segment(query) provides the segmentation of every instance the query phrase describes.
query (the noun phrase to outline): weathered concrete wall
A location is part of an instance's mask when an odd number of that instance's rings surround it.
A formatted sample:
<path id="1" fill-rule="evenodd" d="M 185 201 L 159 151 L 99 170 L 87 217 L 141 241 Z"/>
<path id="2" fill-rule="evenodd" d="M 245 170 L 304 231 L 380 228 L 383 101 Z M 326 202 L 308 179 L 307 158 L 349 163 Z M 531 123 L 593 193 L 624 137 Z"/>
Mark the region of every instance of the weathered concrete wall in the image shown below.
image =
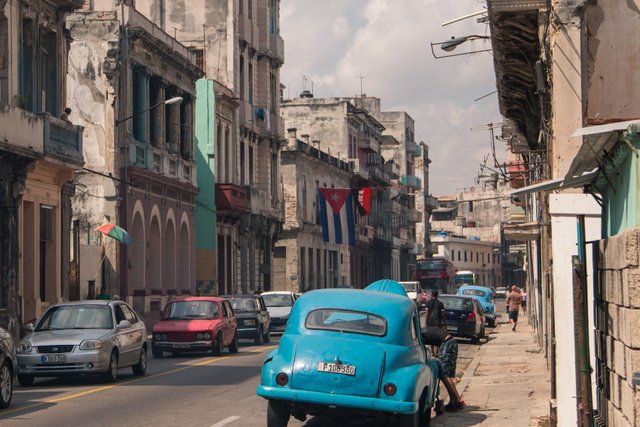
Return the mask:
<path id="1" fill-rule="evenodd" d="M 587 49 L 585 57 L 588 62 L 586 81 L 588 98 L 585 122 L 593 124 L 604 123 L 614 120 L 627 120 L 640 117 L 640 105 L 637 101 L 640 84 L 640 44 L 638 40 L 640 33 L 640 0 L 600 0 L 586 7 Z"/>
<path id="2" fill-rule="evenodd" d="M 598 268 L 598 277 L 601 282 L 601 293 L 595 296 L 596 314 L 596 341 L 606 344 L 600 354 L 596 354 L 597 360 L 607 369 L 596 373 L 605 376 L 598 381 L 609 385 L 610 395 L 607 404 L 608 425 L 623 426 L 640 426 L 640 391 L 630 383 L 634 372 L 640 372 L 640 336 L 637 332 L 637 328 L 640 323 L 640 265 L 639 260 L 640 238 L 640 228 L 635 228 L 601 241 L 599 245 L 600 261 Z"/>

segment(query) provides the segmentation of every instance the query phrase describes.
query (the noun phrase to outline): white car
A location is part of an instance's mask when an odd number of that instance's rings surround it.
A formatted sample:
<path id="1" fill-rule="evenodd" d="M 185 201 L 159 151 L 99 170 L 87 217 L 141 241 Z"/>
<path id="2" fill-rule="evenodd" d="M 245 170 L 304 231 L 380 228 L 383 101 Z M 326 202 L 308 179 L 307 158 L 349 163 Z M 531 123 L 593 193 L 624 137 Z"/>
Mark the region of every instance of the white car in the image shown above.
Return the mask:
<path id="1" fill-rule="evenodd" d="M 269 291 L 261 294 L 271 318 L 271 332 L 276 333 L 280 333 L 284 332 L 289 316 L 291 310 L 298 296 L 294 292 L 286 291 Z"/>

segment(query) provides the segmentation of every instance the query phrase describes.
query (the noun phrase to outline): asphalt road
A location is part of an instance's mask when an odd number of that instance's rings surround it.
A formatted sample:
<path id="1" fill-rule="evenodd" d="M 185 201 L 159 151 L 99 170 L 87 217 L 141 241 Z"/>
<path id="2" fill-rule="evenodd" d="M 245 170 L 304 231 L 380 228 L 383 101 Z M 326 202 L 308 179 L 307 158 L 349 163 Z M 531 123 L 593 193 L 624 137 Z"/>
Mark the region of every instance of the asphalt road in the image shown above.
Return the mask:
<path id="1" fill-rule="evenodd" d="M 239 353 L 232 355 L 225 351 L 221 357 L 215 357 L 205 354 L 195 354 L 159 359 L 150 359 L 147 374 L 143 377 L 135 377 L 129 368 L 120 371 L 118 382 L 105 385 L 100 378 L 86 377 L 56 379 L 38 378 L 32 387 L 16 387 L 12 404 L 8 410 L 0 411 L 0 426 L 102 426 L 160 426 L 249 427 L 266 426 L 266 401 L 255 394 L 265 353 L 277 345 L 277 337 L 271 344 L 256 346 L 247 341 L 242 341 Z M 480 347 L 461 339 L 458 363 L 458 370 L 461 374 Z M 335 426 L 335 422 L 329 419 L 311 417 L 304 422 L 292 418 L 289 426 L 323 427 Z M 377 424 L 362 420 L 352 422 L 353 426 Z"/>

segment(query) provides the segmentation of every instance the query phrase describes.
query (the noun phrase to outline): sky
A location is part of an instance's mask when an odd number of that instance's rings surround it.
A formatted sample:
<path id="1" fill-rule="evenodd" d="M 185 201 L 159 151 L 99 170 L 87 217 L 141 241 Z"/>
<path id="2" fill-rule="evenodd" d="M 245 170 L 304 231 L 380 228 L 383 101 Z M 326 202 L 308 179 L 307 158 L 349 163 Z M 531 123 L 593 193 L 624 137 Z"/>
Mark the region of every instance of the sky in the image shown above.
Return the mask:
<path id="1" fill-rule="evenodd" d="M 429 147 L 431 161 L 429 193 L 435 196 L 451 193 L 475 186 L 484 158 L 491 154 L 491 137 L 486 125 L 501 123 L 496 93 L 488 95 L 496 90 L 495 77 L 491 52 L 436 59 L 432 54 L 431 45 L 455 37 L 474 35 L 489 36 L 489 27 L 474 17 L 444 26 L 445 22 L 486 9 L 482 0 L 281 0 L 280 31 L 285 43 L 285 62 L 281 70 L 281 83 L 285 85 L 285 98 L 297 97 L 303 89 L 313 90 L 315 98 L 364 95 L 380 98 L 383 111 L 406 111 L 415 121 L 416 142 L 424 141 Z M 450 53 L 459 53 L 490 48 L 489 41 L 481 39 L 467 42 Z M 446 55 L 438 46 L 433 46 L 437 56 Z M 504 152 L 504 145 L 497 141 L 496 150 Z M 486 164 L 493 167 L 492 160 Z"/>

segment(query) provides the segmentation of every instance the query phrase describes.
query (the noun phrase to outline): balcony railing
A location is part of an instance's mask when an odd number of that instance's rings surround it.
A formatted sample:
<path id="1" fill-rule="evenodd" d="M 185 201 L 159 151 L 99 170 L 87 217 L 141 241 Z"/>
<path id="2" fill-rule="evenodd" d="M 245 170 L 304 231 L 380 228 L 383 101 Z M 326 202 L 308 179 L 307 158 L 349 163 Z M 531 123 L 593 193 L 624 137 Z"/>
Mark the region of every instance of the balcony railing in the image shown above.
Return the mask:
<path id="1" fill-rule="evenodd" d="M 219 184 L 215 184 L 215 200 L 217 212 L 226 213 L 234 215 L 239 215 L 249 212 L 249 204 L 250 206 L 248 188 L 234 184 L 224 183 Z"/>
<path id="2" fill-rule="evenodd" d="M 263 136 L 284 136 L 284 119 L 268 108 L 262 107 L 254 107 L 255 129 Z"/>
<path id="3" fill-rule="evenodd" d="M 405 148 L 407 153 L 417 154 L 416 151 L 417 143 L 416 145 L 415 141 L 406 141 L 405 144 Z"/>
<path id="4" fill-rule="evenodd" d="M 355 158 L 349 158 L 348 161 L 352 168 L 354 174 L 365 180 L 368 180 L 370 175 L 369 174 L 368 170 L 366 168 L 361 166 L 360 161 L 359 159 Z"/>
<path id="5" fill-rule="evenodd" d="M 416 144 L 415 151 L 416 156 L 422 156 L 422 146 L 418 144 Z"/>
<path id="6" fill-rule="evenodd" d="M 427 196 L 425 199 L 425 210 L 432 210 L 437 208 L 438 206 L 438 201 L 435 197 L 431 196 Z"/>
<path id="7" fill-rule="evenodd" d="M 378 153 L 380 150 L 379 142 L 375 138 L 371 137 L 364 136 L 357 139 L 357 147 L 365 152 L 372 153 Z"/>
<path id="8" fill-rule="evenodd" d="M 45 155 L 51 155 L 74 163 L 83 164 L 83 127 L 70 125 L 66 122 L 46 114 L 44 124 L 44 149 Z"/>
<path id="9" fill-rule="evenodd" d="M 44 152 L 44 120 L 40 118 L 35 114 L 19 108 L 7 105 L 0 105 L 0 141 L 6 148 L 4 149 L 14 150 L 19 153 L 24 153 L 31 156 L 36 157 L 42 156 Z"/>
<path id="10" fill-rule="evenodd" d="M 272 52 L 275 59 L 284 64 L 284 42 L 282 37 L 277 33 L 270 33 L 270 48 Z"/>
<path id="11" fill-rule="evenodd" d="M 422 221 L 421 220 L 419 213 L 416 209 L 407 209 L 407 220 L 414 223 Z"/>
<path id="12" fill-rule="evenodd" d="M 400 183 L 409 187 L 416 189 L 420 189 L 422 185 L 420 179 L 413 175 L 406 175 L 401 177 Z"/>

